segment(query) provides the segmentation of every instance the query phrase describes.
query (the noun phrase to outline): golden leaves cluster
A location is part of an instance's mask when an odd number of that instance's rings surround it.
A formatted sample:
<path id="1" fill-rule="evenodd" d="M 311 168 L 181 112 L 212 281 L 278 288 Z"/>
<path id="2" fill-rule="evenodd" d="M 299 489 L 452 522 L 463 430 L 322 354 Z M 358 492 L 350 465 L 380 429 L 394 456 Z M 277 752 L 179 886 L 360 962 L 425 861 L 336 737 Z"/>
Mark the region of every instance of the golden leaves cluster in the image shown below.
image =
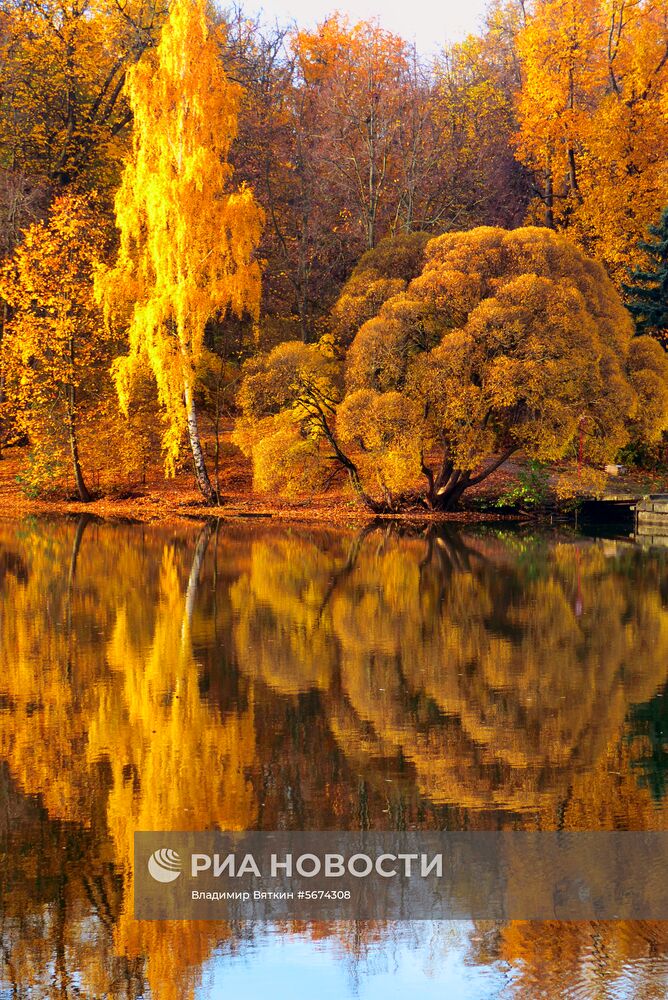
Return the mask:
<path id="1" fill-rule="evenodd" d="M 204 2 L 177 0 L 163 29 L 158 46 L 127 72 L 126 94 L 134 116 L 133 146 L 116 199 L 116 221 L 121 234 L 117 263 L 98 281 L 98 296 L 104 305 L 106 321 L 127 326 L 129 353 L 114 363 L 114 375 L 122 408 L 128 410 L 136 366 L 144 359 L 152 369 L 165 419 L 163 443 L 167 472 L 173 472 L 186 424 L 185 398 L 192 394 L 207 321 L 228 311 L 257 317 L 260 292 L 260 266 L 254 256 L 264 217 L 249 187 L 232 188 L 228 153 L 236 133 L 241 87 L 229 79 L 221 64 L 216 38 L 207 21 Z"/>
<path id="2" fill-rule="evenodd" d="M 668 61 L 665 54 L 668 43 L 668 7 L 665 1 L 644 0 L 631 4 L 593 0 L 538 0 L 517 39 L 523 80 L 518 92 L 519 131 L 516 138 L 518 157 L 535 172 L 555 225 L 562 229 L 588 253 L 603 263 L 618 284 L 626 279 L 628 266 L 642 262 L 636 245 L 662 211 L 668 197 L 668 118 L 665 113 L 668 90 Z"/>
<path id="3" fill-rule="evenodd" d="M 385 264 L 376 268 L 372 251 L 353 276 L 334 312 L 334 329 L 342 331 L 338 349 L 344 356 L 336 375 L 336 362 L 326 362 L 317 346 L 284 345 L 249 369 L 239 399 L 245 414 L 248 450 L 263 453 L 262 486 L 273 486 L 269 459 L 279 451 L 260 444 L 277 412 L 290 413 L 294 435 L 307 434 L 307 427 L 337 446 L 356 467 L 367 492 L 386 498 L 420 493 L 420 472 L 444 463 L 470 477 L 497 453 L 522 449 L 529 457 L 544 461 L 562 458 L 582 439 L 588 465 L 612 459 L 632 436 L 657 441 L 668 422 L 668 361 L 659 344 L 646 337 L 634 338 L 632 322 L 604 268 L 552 230 L 530 227 L 512 231 L 483 227 L 469 232 L 446 234 L 426 243 L 424 268 L 395 295 L 393 283 L 400 281 Z M 296 376 L 296 358 L 322 364 L 330 405 L 327 428 L 313 422 L 307 403 L 308 385 Z M 287 450 L 280 451 L 280 489 L 289 484 Z M 374 317 L 368 315 L 376 293 L 383 300 Z M 360 324 L 346 351 L 352 321 Z M 323 453 L 331 461 L 342 457 L 330 448 Z M 284 368 L 287 357 L 293 359 L 289 376 Z M 266 372 L 258 382 L 257 365 Z"/>

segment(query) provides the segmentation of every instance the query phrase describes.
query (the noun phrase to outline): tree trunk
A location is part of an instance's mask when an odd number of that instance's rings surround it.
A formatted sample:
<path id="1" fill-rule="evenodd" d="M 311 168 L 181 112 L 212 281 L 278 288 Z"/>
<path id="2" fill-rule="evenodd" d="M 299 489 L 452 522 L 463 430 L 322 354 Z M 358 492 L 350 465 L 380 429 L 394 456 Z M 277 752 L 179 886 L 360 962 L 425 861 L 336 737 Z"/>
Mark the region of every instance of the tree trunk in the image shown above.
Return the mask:
<path id="1" fill-rule="evenodd" d="M 81 501 L 85 503 L 91 502 L 92 498 L 90 493 L 85 483 L 81 467 L 78 446 L 75 410 L 76 404 L 76 396 L 74 386 L 70 386 L 68 394 L 68 409 L 69 437 L 70 449 L 77 492 Z"/>
<path id="2" fill-rule="evenodd" d="M 454 466 L 453 462 L 446 457 L 442 459 L 441 467 L 436 477 L 422 459 L 422 471 L 428 481 L 428 487 L 426 499 L 427 506 L 435 511 L 448 512 L 456 509 L 462 496 L 467 489 L 485 480 L 503 464 L 516 450 L 516 446 L 510 446 L 491 460 L 489 464 L 476 474 L 470 469 L 459 469 Z"/>
<path id="3" fill-rule="evenodd" d="M 448 512 L 456 509 L 462 496 L 465 491 L 471 484 L 471 472 L 462 470 L 455 469 L 447 482 L 436 491 L 433 500 L 433 507 L 435 511 Z"/>
<path id="4" fill-rule="evenodd" d="M 72 617 L 72 601 L 75 584 L 78 558 L 84 534 L 87 526 L 94 518 L 90 513 L 84 513 L 79 516 L 72 546 L 68 577 L 66 625 L 67 643 L 67 662 L 66 673 L 67 679 L 71 680 L 73 673 L 73 640 Z"/>
<path id="5" fill-rule="evenodd" d="M 545 173 L 545 189 L 544 198 L 545 214 L 544 225 L 548 228 L 555 229 L 554 218 L 554 202 L 553 179 L 551 161 L 551 157 L 548 157 Z"/>
<path id="6" fill-rule="evenodd" d="M 193 459 L 194 470 L 197 484 L 207 504 L 213 505 L 216 501 L 216 493 L 210 481 L 200 440 L 197 416 L 192 389 L 187 380 L 184 387 L 184 396 L 189 440 Z"/>
<path id="7" fill-rule="evenodd" d="M 576 165 L 575 152 L 572 146 L 569 146 L 568 152 L 569 174 L 569 185 L 571 192 L 578 193 L 579 191 L 579 187 L 577 177 L 577 170 Z"/>

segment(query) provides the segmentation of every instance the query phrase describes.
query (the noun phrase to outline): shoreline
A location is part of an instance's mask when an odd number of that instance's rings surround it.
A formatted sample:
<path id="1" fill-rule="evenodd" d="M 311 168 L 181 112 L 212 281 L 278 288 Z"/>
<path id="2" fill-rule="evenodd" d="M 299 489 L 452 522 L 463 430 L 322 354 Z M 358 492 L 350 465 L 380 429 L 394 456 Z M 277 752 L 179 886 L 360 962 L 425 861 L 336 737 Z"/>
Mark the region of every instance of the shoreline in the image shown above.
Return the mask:
<path id="1" fill-rule="evenodd" d="M 188 471 L 183 471 L 175 479 L 165 480 L 160 469 L 155 467 L 142 485 L 127 483 L 126 490 L 99 495 L 89 503 L 55 492 L 52 499 L 32 498 L 25 495 L 18 480 L 25 458 L 24 448 L 7 448 L 0 460 L 0 519 L 15 519 L 23 517 L 72 517 L 84 515 L 111 521 L 130 521 L 141 524 L 219 520 L 237 523 L 269 521 L 276 524 L 351 526 L 361 527 L 380 523 L 425 526 L 443 524 L 505 523 L 526 524 L 566 523 L 572 521 L 572 512 L 560 506 L 531 510 L 476 509 L 469 505 L 453 512 L 434 512 L 416 507 L 394 513 L 374 514 L 352 495 L 337 487 L 304 499 L 290 500 L 253 492 L 249 465 L 238 452 L 228 456 L 221 475 L 225 495 L 220 505 L 210 506 L 204 503 Z M 502 494 L 517 474 L 518 464 L 509 462 L 490 476 L 483 488 L 475 488 L 468 499 L 493 500 Z"/>
<path id="2" fill-rule="evenodd" d="M 445 523 L 520 522 L 525 523 L 543 519 L 538 515 L 508 514 L 467 510 L 451 512 L 424 512 L 406 511 L 393 514 L 374 514 L 359 506 L 341 509 L 341 503 L 334 502 L 329 506 L 316 505 L 309 507 L 284 503 L 274 506 L 264 503 L 261 498 L 249 497 L 246 502 L 232 501 L 216 506 L 179 501 L 168 504 L 150 495 L 130 500 L 106 497 L 87 503 L 70 500 L 43 501 L 20 497 L 10 504 L 3 503 L 0 517 L 14 519 L 26 516 L 55 517 L 73 517 L 87 514 L 96 519 L 131 521 L 137 523 L 151 523 L 169 521 L 269 521 L 276 523 L 324 525 L 356 525 L 361 527 L 379 522 L 430 525 Z"/>
<path id="3" fill-rule="evenodd" d="M 25 448 L 10 447 L 5 450 L 0 462 L 0 517 L 13 519 L 24 516 L 78 516 L 86 514 L 107 520 L 129 520 L 139 523 L 221 520 L 297 524 L 363 526 L 380 522 L 420 525 L 445 523 L 522 522 L 535 520 L 532 516 L 465 509 L 446 513 L 415 509 L 391 514 L 375 514 L 367 509 L 353 496 L 336 488 L 297 501 L 253 493 L 250 465 L 236 450 L 227 456 L 221 471 L 221 483 L 224 496 L 221 505 L 208 506 L 201 499 L 188 469 L 172 480 L 165 480 L 160 468 L 152 469 L 145 483 L 139 485 L 128 483 L 125 491 L 100 496 L 87 504 L 73 497 L 54 494 L 53 499 L 31 498 L 24 494 L 17 479 L 25 462 Z M 511 470 L 498 470 L 489 481 L 494 493 L 499 493 Z"/>

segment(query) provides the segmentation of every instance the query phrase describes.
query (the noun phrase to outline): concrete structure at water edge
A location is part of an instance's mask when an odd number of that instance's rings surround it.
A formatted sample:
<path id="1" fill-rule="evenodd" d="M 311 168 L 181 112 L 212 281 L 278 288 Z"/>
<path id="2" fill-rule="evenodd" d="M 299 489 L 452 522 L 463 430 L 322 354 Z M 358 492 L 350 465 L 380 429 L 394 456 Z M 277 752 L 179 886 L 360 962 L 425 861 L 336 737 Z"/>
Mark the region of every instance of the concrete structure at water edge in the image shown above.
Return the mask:
<path id="1" fill-rule="evenodd" d="M 637 540 L 650 545 L 655 544 L 668 545 L 668 494 L 652 494 L 639 500 L 635 506 L 635 533 Z"/>

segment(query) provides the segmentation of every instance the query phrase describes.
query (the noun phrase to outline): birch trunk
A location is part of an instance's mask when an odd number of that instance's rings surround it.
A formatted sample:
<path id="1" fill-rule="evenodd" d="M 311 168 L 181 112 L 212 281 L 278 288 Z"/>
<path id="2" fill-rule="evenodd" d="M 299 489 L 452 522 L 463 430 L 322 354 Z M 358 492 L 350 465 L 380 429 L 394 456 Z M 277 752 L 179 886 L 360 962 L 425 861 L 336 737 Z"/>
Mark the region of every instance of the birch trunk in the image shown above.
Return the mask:
<path id="1" fill-rule="evenodd" d="M 201 444 L 196 410 L 191 386 L 187 381 L 184 388 L 184 396 L 189 440 L 192 454 L 195 474 L 198 486 L 206 502 L 212 505 L 216 502 L 216 493 L 210 481 Z"/>

